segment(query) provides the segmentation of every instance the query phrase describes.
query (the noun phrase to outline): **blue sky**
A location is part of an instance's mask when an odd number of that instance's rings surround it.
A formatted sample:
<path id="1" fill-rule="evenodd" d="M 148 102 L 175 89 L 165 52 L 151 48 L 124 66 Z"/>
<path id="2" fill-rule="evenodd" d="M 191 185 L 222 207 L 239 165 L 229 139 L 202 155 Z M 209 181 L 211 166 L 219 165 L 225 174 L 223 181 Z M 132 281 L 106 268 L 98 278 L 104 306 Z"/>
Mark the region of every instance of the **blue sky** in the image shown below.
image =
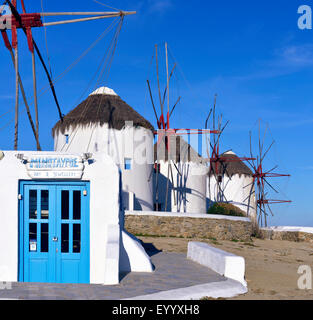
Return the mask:
<path id="1" fill-rule="evenodd" d="M 101 84 L 112 88 L 126 101 L 155 125 L 153 113 L 147 94 L 146 78 L 154 79 L 154 67 L 150 64 L 155 44 L 162 46 L 167 41 L 171 52 L 170 64 L 175 60 L 179 65 L 172 84 L 172 102 L 181 94 L 182 100 L 172 118 L 172 127 L 202 128 L 214 98 L 214 94 L 218 94 L 217 108 L 230 123 L 223 135 L 222 150 L 231 149 L 240 156 L 249 155 L 249 130 L 253 131 L 253 139 L 257 134 L 257 122 L 260 117 L 263 124 L 268 123 L 270 131 L 266 139 L 267 144 L 274 138 L 275 144 L 263 166 L 269 169 L 278 163 L 280 172 L 292 174 L 290 179 L 271 180 L 282 193 L 274 198 L 291 199 L 292 204 L 272 206 L 275 216 L 269 220 L 271 225 L 300 225 L 313 226 L 312 192 L 313 162 L 312 140 L 313 136 L 313 30 L 299 30 L 297 26 L 299 4 L 313 5 L 313 1 L 222 1 L 148 0 L 136 1 L 118 0 L 104 3 L 120 9 L 137 11 L 137 15 L 126 17 L 120 37 L 117 50 L 109 76 Z M 48 45 L 54 75 L 60 74 L 94 41 L 111 22 L 107 20 L 47 28 Z M 84 92 L 93 74 L 97 69 L 111 35 L 105 38 L 70 72 L 56 84 L 56 89 L 64 114 L 76 106 L 78 102 L 88 95 Z M 10 57 L 2 45 L 0 65 L 2 76 L 0 91 L 0 148 L 5 150 L 13 148 L 14 90 L 14 75 Z M 40 110 L 41 142 L 44 149 L 49 151 L 54 147 L 50 130 L 59 118 L 50 93 L 48 93 L 39 97 Z M 91 0 L 44 1 L 45 11 L 100 11 L 109 9 Z M 32 95 L 31 60 L 24 37 L 20 32 L 21 74 L 31 101 Z M 33 150 L 35 146 L 25 112 L 21 112 L 20 145 L 24 149 Z M 47 61 L 44 37 L 44 29 L 32 31 Z M 41 11 L 41 0 L 25 1 L 28 11 Z M 39 88 L 45 87 L 47 83 L 41 67 L 37 61 Z"/>

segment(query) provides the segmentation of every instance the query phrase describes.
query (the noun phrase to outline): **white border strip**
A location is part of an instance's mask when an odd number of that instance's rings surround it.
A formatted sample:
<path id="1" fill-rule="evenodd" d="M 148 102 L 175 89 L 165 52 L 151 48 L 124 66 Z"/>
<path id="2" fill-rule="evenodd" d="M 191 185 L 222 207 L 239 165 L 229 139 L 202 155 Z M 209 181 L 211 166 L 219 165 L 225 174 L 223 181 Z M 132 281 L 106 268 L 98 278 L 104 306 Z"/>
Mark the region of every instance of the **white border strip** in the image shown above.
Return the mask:
<path id="1" fill-rule="evenodd" d="M 251 219 L 246 217 L 227 216 L 225 215 L 218 215 L 199 213 L 192 214 L 190 213 L 165 212 L 147 211 L 125 211 L 125 215 L 132 216 L 151 216 L 166 217 L 170 217 L 191 218 L 197 218 L 212 219 L 225 220 L 240 221 L 251 222 Z"/>
<path id="2" fill-rule="evenodd" d="M 140 296 L 124 299 L 122 300 L 199 300 L 204 297 L 219 298 L 230 298 L 239 295 L 244 294 L 248 292 L 247 288 L 237 281 L 230 279 L 223 281 L 215 282 L 183 288 L 160 292 L 152 294 Z"/>
<path id="3" fill-rule="evenodd" d="M 260 228 L 263 230 L 267 230 L 281 232 L 295 232 L 312 233 L 313 235 L 313 227 L 307 227 L 289 226 L 272 226 L 274 227 Z"/>
<path id="4" fill-rule="evenodd" d="M 209 245 L 207 243 L 190 241 L 188 244 L 187 258 L 197 263 L 210 269 L 227 278 L 232 279 L 241 283 L 242 285 L 247 286 L 247 284 L 244 278 L 245 276 L 245 259 L 242 257 L 222 250 Z"/>

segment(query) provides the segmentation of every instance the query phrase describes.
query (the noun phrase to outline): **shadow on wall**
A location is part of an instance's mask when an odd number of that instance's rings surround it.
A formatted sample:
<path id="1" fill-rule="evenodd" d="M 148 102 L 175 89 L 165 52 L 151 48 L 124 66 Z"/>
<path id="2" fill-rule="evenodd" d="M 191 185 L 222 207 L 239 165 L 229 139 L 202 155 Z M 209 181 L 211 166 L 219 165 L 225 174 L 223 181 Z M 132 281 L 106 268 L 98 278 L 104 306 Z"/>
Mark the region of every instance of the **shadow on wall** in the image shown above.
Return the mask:
<path id="1" fill-rule="evenodd" d="M 120 281 L 125 277 L 132 271 L 137 272 L 151 272 L 155 270 L 155 266 L 150 262 L 150 257 L 160 252 L 160 251 L 151 244 L 146 244 L 125 230 L 121 230 L 120 235 L 120 248 L 119 267 L 120 273 L 119 275 Z M 138 266 L 133 266 L 139 263 L 140 268 L 138 271 Z M 148 264 L 150 267 L 146 268 Z M 132 240 L 130 244 L 129 240 Z"/>
<path id="2" fill-rule="evenodd" d="M 137 197 L 135 195 L 134 198 L 134 210 L 137 210 L 142 211 L 142 207 Z"/>
<path id="3" fill-rule="evenodd" d="M 147 254 L 148 254 L 150 258 L 151 257 L 161 252 L 163 251 L 158 249 L 151 243 L 146 243 L 141 240 L 139 240 L 141 244 L 145 250 Z"/>
<path id="4" fill-rule="evenodd" d="M 121 206 L 123 210 L 128 210 L 132 211 L 134 210 L 139 211 L 143 211 L 143 207 L 148 208 L 148 210 L 154 211 L 153 210 L 153 208 L 150 203 L 142 199 L 137 198 L 134 194 L 128 191 L 122 190 L 121 195 L 122 193 L 122 204 Z M 130 200 L 130 196 L 132 196 L 134 197 L 133 202 L 133 208 Z"/>
<path id="5" fill-rule="evenodd" d="M 122 210 L 129 210 L 129 192 L 127 191 L 122 190 L 121 192 L 122 196 L 121 197 L 122 199 L 121 204 Z"/>
<path id="6" fill-rule="evenodd" d="M 161 210 L 159 211 L 166 211 L 171 212 L 172 210 L 172 205 L 171 192 L 173 188 L 173 184 L 171 183 L 170 179 L 167 179 L 167 177 L 160 173 L 158 175 L 154 174 L 153 177 L 153 181 L 154 199 L 154 203 L 159 202 L 157 203 L 161 204 Z M 167 205 L 165 209 L 167 184 L 168 184 Z M 158 202 L 157 200 L 157 195 L 158 197 Z"/>
<path id="7" fill-rule="evenodd" d="M 209 209 L 209 208 L 216 202 L 208 198 L 206 198 L 206 213 L 207 213 Z"/>
<path id="8" fill-rule="evenodd" d="M 147 202 L 147 201 L 140 199 L 138 199 L 135 195 L 134 205 L 134 209 L 137 210 L 143 210 L 142 207 L 142 206 L 146 206 L 144 207 L 151 209 L 149 210 L 153 211 L 153 206 L 150 205 L 152 204 Z"/>
<path id="9" fill-rule="evenodd" d="M 187 182 L 189 175 L 189 168 L 186 166 L 179 166 L 179 169 L 182 175 L 177 175 L 174 184 L 172 183 L 171 178 L 169 179 L 161 173 L 153 175 L 154 203 L 156 203 L 157 189 L 158 191 L 158 203 L 161 204 L 161 211 L 165 211 L 169 212 L 173 211 L 173 208 L 176 207 L 175 211 L 182 212 L 188 212 L 188 204 L 187 195 L 192 195 L 194 200 L 197 198 L 205 201 L 206 197 L 199 192 L 200 191 L 195 189 L 187 186 Z M 168 187 L 167 204 L 165 209 L 166 197 L 166 191 Z M 158 179 L 158 181 L 155 180 Z"/>
<path id="10" fill-rule="evenodd" d="M 122 193 L 122 197 L 121 206 L 124 211 L 127 210 L 135 210 L 142 211 L 142 206 L 140 202 L 143 202 L 143 204 L 146 204 L 146 202 L 140 201 L 133 193 L 128 191 L 122 190 L 121 195 Z M 134 197 L 133 202 L 132 204 L 130 198 L 132 196 Z M 132 207 L 133 205 L 133 209 Z"/>
<path id="11" fill-rule="evenodd" d="M 223 202 L 227 202 L 227 200 L 225 196 L 225 191 L 227 187 L 231 180 L 230 178 L 226 183 L 221 186 L 219 183 L 220 187 L 218 190 L 218 187 L 217 178 L 213 177 L 210 174 L 209 177 L 208 186 L 209 194 L 209 198 L 214 199 L 211 201 Z M 214 185 L 213 190 L 212 192 L 211 180 L 212 178 Z"/>
<path id="12" fill-rule="evenodd" d="M 124 244 L 122 240 L 122 233 L 123 231 L 121 229 L 120 236 L 120 248 L 119 267 L 120 272 L 119 275 L 119 281 L 120 281 L 130 273 L 131 273 L 131 266 L 129 257 L 125 248 Z M 132 235 L 127 232 L 128 235 L 132 237 L 133 237 Z"/>

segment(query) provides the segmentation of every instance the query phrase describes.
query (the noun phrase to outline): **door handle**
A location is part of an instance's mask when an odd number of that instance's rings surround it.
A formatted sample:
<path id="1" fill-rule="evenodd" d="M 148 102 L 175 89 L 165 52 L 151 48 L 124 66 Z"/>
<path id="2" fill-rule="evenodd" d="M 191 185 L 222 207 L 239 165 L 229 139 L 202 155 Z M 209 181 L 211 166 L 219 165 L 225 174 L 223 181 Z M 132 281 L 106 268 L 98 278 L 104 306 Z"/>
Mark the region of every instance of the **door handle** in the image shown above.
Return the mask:
<path id="1" fill-rule="evenodd" d="M 58 237 L 53 237 L 52 241 L 53 240 L 55 242 L 59 241 L 58 240 Z"/>

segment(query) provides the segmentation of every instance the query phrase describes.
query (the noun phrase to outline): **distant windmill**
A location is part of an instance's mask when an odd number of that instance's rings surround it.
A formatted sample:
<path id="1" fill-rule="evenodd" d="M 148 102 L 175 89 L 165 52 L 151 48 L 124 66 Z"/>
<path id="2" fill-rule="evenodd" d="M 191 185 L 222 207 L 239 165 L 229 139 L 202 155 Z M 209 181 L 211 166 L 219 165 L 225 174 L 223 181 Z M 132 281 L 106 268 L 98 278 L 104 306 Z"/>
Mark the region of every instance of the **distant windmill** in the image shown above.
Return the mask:
<path id="1" fill-rule="evenodd" d="M 261 140 L 261 121 L 259 121 L 258 138 L 258 146 L 253 148 L 252 137 L 252 133 L 250 130 L 250 151 L 251 157 L 255 159 L 249 162 L 253 172 L 253 181 L 245 187 L 250 187 L 250 190 L 248 198 L 249 200 L 248 211 L 248 215 L 251 208 L 250 203 L 252 198 L 255 197 L 256 198 L 257 210 L 258 221 L 260 226 L 267 226 L 268 218 L 267 219 L 269 212 L 273 217 L 273 213 L 270 206 L 271 204 L 286 203 L 290 203 L 290 200 L 267 199 L 268 192 L 266 191 L 267 187 L 276 193 L 279 193 L 269 181 L 269 178 L 290 177 L 290 174 L 285 174 L 275 173 L 274 171 L 279 166 L 275 166 L 269 170 L 264 168 L 264 161 L 269 152 L 276 141 L 272 141 L 268 147 L 264 146 L 265 137 L 268 129 L 268 125 L 265 129 L 263 134 L 263 138 Z M 254 150 L 256 150 L 256 161 L 254 155 Z"/>
<path id="2" fill-rule="evenodd" d="M 11 12 L 6 12 L 3 14 L 4 7 L 2 7 L 1 16 L 7 23 L 0 29 L 6 47 L 10 53 L 15 70 L 16 85 L 15 96 L 15 122 L 14 145 L 14 149 L 17 151 L 18 147 L 19 93 L 20 88 L 27 112 L 27 113 L 37 145 L 37 150 L 42 150 L 39 141 L 39 123 L 38 112 L 37 89 L 36 71 L 35 62 L 35 52 L 36 52 L 45 71 L 58 111 L 60 119 L 63 120 L 63 116 L 57 97 L 54 86 L 54 83 L 38 47 L 32 35 L 32 28 L 39 27 L 43 27 L 68 24 L 102 19 L 108 18 L 119 17 L 122 19 L 127 15 L 135 14 L 137 12 L 127 12 L 123 11 L 111 12 L 72 12 L 26 13 L 26 10 L 24 0 L 20 0 L 23 13 L 19 13 L 17 7 L 17 0 L 6 0 L 3 5 L 8 5 Z M 17 30 L 22 29 L 27 39 L 29 49 L 31 53 L 32 59 L 33 87 L 34 93 L 35 117 L 35 125 L 32 118 L 24 87 L 19 72 L 19 58 Z M 90 17 L 67 20 L 44 23 L 41 18 L 52 16 L 88 16 Z M 12 43 L 10 41 L 6 31 L 11 28 L 12 38 Z"/>
<path id="3" fill-rule="evenodd" d="M 214 191 L 209 193 L 210 199 L 217 202 L 228 202 L 233 199 L 227 199 L 225 195 L 225 186 L 223 186 L 223 177 L 227 174 L 231 181 L 231 175 L 228 171 L 227 167 L 229 163 L 234 162 L 240 162 L 244 161 L 255 160 L 252 156 L 251 158 L 245 157 L 229 156 L 224 153 L 220 153 L 220 145 L 221 137 L 225 129 L 229 125 L 229 120 L 223 125 L 223 115 L 216 115 L 216 103 L 217 95 L 215 95 L 213 108 L 211 108 L 208 116 L 205 123 L 205 128 L 207 129 L 209 124 L 213 130 L 218 132 L 218 134 L 213 136 L 213 140 L 210 144 L 210 147 L 207 147 L 208 158 L 210 162 L 209 179 L 209 188 L 212 184 L 210 180 L 212 176 L 215 181 L 216 187 L 216 194 L 213 195 Z"/>
<path id="4" fill-rule="evenodd" d="M 151 101 L 155 117 L 158 130 L 154 132 L 158 137 L 157 146 L 164 144 L 164 155 L 168 162 L 167 179 L 165 206 L 167 209 L 168 199 L 169 183 L 175 184 L 173 180 L 173 167 L 181 177 L 182 174 L 171 156 L 176 152 L 171 152 L 171 148 L 176 148 L 182 145 L 179 137 L 183 135 L 188 135 L 216 134 L 218 131 L 207 129 L 173 129 L 170 125 L 170 121 L 174 111 L 181 100 L 180 95 L 172 107 L 170 105 L 170 84 L 177 65 L 175 62 L 170 72 L 168 57 L 168 46 L 165 42 L 165 62 L 166 84 L 163 92 L 161 89 L 159 71 L 159 56 L 158 45 L 155 45 L 156 78 L 157 82 L 157 89 L 159 104 L 159 108 L 155 107 L 157 106 L 154 99 L 150 81 L 148 78 L 147 83 Z M 156 179 L 155 183 L 156 197 L 156 205 L 158 208 L 159 202 L 159 168 L 160 166 L 158 157 L 155 164 Z M 178 197 L 174 196 L 174 201 Z M 176 160 L 176 153 L 174 157 Z M 159 208 L 155 209 L 159 211 Z"/>

